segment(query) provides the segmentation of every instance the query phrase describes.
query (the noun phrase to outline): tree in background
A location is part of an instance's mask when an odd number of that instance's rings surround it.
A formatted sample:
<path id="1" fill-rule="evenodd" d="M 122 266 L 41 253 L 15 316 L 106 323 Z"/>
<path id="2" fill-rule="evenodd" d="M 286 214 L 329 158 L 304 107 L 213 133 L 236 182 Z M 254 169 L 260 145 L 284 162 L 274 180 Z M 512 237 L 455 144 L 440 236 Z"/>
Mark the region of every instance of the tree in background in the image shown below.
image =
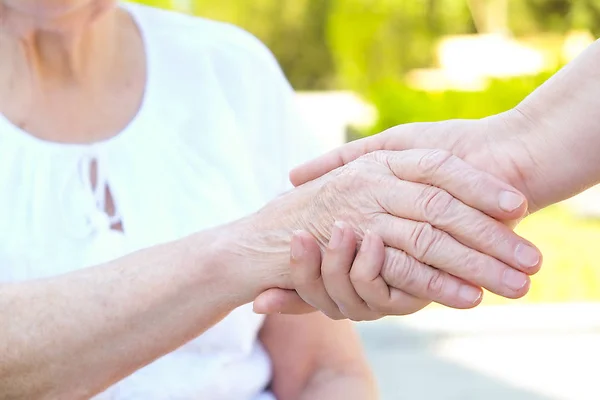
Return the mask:
<path id="1" fill-rule="evenodd" d="M 388 0 L 334 0 L 328 31 L 328 39 L 334 52 L 339 85 L 363 92 L 373 85 L 385 81 L 403 79 L 406 72 L 415 68 L 431 66 L 434 61 L 434 47 L 440 37 L 447 34 L 473 33 L 475 28 L 466 3 L 462 0 L 438 0 L 416 1 Z"/>
<path id="2" fill-rule="evenodd" d="M 436 42 L 444 35 L 507 30 L 518 35 L 533 35 L 542 32 L 563 33 L 574 28 L 587 28 L 600 35 L 600 0 L 323 0 L 188 0 L 193 14 L 230 22 L 247 29 L 258 37 L 274 52 L 290 80 L 296 88 L 304 90 L 342 88 L 350 88 L 361 92 L 372 84 L 391 79 L 401 79 L 406 72 L 414 68 L 432 66 Z M 142 3 L 165 8 L 174 8 L 178 0 L 137 0 Z"/>
<path id="3" fill-rule="evenodd" d="M 332 6 L 332 0 L 232 0 L 228 1 L 218 0 L 199 0 L 193 2 L 192 9 L 195 15 L 231 22 L 244 28 L 256 35 L 273 51 L 294 87 L 304 89 L 330 89 L 334 87 L 335 69 L 333 63 L 332 51 L 326 39 L 326 33 Z"/>

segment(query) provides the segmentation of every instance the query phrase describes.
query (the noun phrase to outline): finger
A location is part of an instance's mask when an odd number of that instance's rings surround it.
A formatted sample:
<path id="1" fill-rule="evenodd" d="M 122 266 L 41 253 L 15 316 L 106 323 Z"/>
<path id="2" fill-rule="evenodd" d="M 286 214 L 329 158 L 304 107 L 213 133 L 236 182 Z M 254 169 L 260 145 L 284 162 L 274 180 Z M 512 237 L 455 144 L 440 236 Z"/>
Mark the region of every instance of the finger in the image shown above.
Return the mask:
<path id="1" fill-rule="evenodd" d="M 375 135 L 370 137 L 360 139 L 349 143 L 301 165 L 293 169 L 290 173 L 290 180 L 294 186 L 298 186 L 315 179 L 327 173 L 352 161 L 365 154 L 384 148 L 384 142 L 385 136 L 381 135 Z"/>
<path id="2" fill-rule="evenodd" d="M 396 126 L 378 134 L 350 142 L 327 153 L 303 164 L 293 169 L 290 173 L 290 180 L 294 186 L 299 186 L 305 183 L 318 178 L 331 171 L 347 164 L 366 154 L 380 150 L 393 150 L 398 151 L 413 148 L 432 148 L 428 136 L 420 134 L 434 126 L 439 127 L 439 123 L 411 123 Z M 434 148 L 443 147 L 442 137 L 437 137 Z"/>
<path id="3" fill-rule="evenodd" d="M 332 319 L 345 319 L 345 317 L 339 310 L 336 304 L 329 296 L 325 288 L 321 274 L 321 255 L 319 246 L 316 240 L 308 233 L 303 231 L 299 231 L 292 237 L 291 276 L 293 284 L 298 294 L 306 303 L 319 310 Z M 333 236 L 330 241 L 334 240 Z"/>
<path id="4" fill-rule="evenodd" d="M 462 244 L 446 233 L 426 223 L 396 218 L 388 215 L 381 215 L 379 219 L 380 234 L 387 245 L 404 251 L 422 263 L 446 272 L 474 285 L 483 287 L 499 295 L 509 298 L 519 298 L 525 295 L 529 289 L 530 279 L 525 273 L 518 271 L 495 258 L 472 249 Z"/>
<path id="5" fill-rule="evenodd" d="M 480 288 L 471 285 L 443 271 L 438 270 L 422 263 L 404 252 L 390 247 L 385 247 L 386 256 L 381 275 L 374 276 L 372 272 L 352 268 L 351 278 L 357 292 L 367 303 L 372 308 L 389 315 L 405 315 L 409 303 L 414 312 L 424 307 L 431 301 L 454 308 L 467 309 L 477 306 L 481 301 L 483 293 Z M 380 238 L 378 243 L 372 245 L 384 246 Z"/>
<path id="6" fill-rule="evenodd" d="M 519 236 L 506 225 L 479 211 L 465 204 L 446 191 L 437 187 L 404 181 L 389 182 L 390 188 L 378 194 L 378 203 L 390 214 L 417 221 L 426 222 L 449 234 L 461 243 L 482 253 L 487 254 L 515 268 L 528 274 L 533 274 L 539 271 L 542 261 L 541 253 L 533 244 Z M 405 176 L 411 175 L 405 172 Z"/>
<path id="7" fill-rule="evenodd" d="M 317 311 L 305 302 L 302 299 L 295 290 L 287 290 L 275 288 L 261 293 L 255 300 L 253 304 L 253 311 L 258 314 L 304 314 Z"/>
<path id="8" fill-rule="evenodd" d="M 415 149 L 399 152 L 385 151 L 373 153 L 385 158 L 391 170 L 399 179 L 436 186 L 444 190 L 467 205 L 481 211 L 494 218 L 502 220 L 513 220 L 523 217 L 527 210 L 527 204 L 526 197 L 516 189 L 492 175 L 474 168 L 464 161 L 447 151 L 441 150 L 428 150 Z"/>
<path id="9" fill-rule="evenodd" d="M 356 250 L 356 235 L 352 228 L 343 222 L 336 222 L 332 234 L 332 238 L 323 258 L 322 269 L 322 275 L 325 287 L 329 296 L 336 304 L 342 314 L 355 321 L 377 320 L 383 316 L 371 310 L 356 292 L 350 280 L 350 272 L 352 268 L 365 268 L 381 270 L 385 255 L 383 249 L 375 248 L 371 249 L 368 245 L 371 234 L 366 235 L 361 246 L 361 250 L 355 258 Z"/>
<path id="10" fill-rule="evenodd" d="M 390 287 L 379 272 L 383 272 L 383 267 L 374 267 L 375 263 L 370 263 L 367 265 L 354 263 L 350 273 L 350 278 L 353 286 L 360 297 L 372 310 L 385 315 L 406 315 L 414 313 L 424 308 L 431 303 L 432 299 L 427 299 L 427 297 L 419 298 L 396 287 Z M 393 254 L 401 251 L 385 247 L 380 237 L 369 232 L 367 242 L 362 244 L 368 246 L 367 253 L 384 254 L 384 265 L 392 260 L 388 261 L 389 254 Z M 453 302 L 450 306 L 460 308 L 461 302 Z M 470 308 L 470 304 L 461 308 Z"/>

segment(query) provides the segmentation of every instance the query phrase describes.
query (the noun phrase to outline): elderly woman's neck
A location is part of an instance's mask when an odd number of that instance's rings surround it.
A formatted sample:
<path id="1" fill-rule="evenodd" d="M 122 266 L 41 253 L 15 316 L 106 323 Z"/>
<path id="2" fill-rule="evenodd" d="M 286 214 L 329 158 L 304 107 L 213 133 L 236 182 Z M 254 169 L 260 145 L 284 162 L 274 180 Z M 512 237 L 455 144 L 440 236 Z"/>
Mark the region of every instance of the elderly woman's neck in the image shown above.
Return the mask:
<path id="1" fill-rule="evenodd" d="M 0 30 L 0 59 L 14 61 L 0 66 L 0 75 L 10 75 L 13 80 L 30 79 L 48 84 L 59 82 L 66 82 L 80 84 L 90 84 L 99 83 L 114 71 L 114 63 L 120 43 L 121 26 L 120 19 L 124 16 L 116 9 L 94 16 L 68 15 L 48 26 L 34 26 L 26 16 L 8 12 L 8 18 L 4 18 Z M 93 13 L 94 9 L 81 11 Z"/>
<path id="2" fill-rule="evenodd" d="M 0 3 L 0 93 L 0 114 L 23 130 L 42 139 L 63 142 L 79 142 L 86 143 L 105 139 L 119 132 L 128 124 L 141 107 L 146 83 L 146 59 L 143 41 L 138 28 L 128 13 L 121 9 L 106 10 L 97 18 L 79 19 L 80 29 L 27 29 L 27 24 L 3 17 Z"/>

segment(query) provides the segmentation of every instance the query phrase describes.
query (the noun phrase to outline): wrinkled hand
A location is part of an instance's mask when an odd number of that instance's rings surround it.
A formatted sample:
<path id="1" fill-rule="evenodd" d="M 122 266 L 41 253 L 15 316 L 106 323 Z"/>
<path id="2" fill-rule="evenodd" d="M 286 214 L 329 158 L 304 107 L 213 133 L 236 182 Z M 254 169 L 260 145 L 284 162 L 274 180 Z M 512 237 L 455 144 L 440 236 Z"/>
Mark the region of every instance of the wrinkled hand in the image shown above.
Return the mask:
<path id="1" fill-rule="evenodd" d="M 526 208 L 524 198 L 512 187 L 482 172 L 475 170 L 459 159 L 445 152 L 428 150 L 412 150 L 403 152 L 376 152 L 358 159 L 324 177 L 332 179 L 331 183 L 321 187 L 317 200 L 310 208 L 314 211 L 327 210 L 326 215 L 321 215 L 317 212 L 304 216 L 308 233 L 314 236 L 322 248 L 329 240 L 328 234 L 336 221 L 344 221 L 362 238 L 368 230 L 381 237 L 386 246 L 386 256 L 380 273 L 386 284 L 385 291 L 374 283 L 378 275 L 370 278 L 372 297 L 367 303 L 369 309 L 379 314 L 405 314 L 419 310 L 431 301 L 459 308 L 471 308 L 481 299 L 480 285 L 504 297 L 519 298 L 527 292 L 529 283 L 528 275 L 537 272 L 540 262 L 539 252 L 526 241 L 520 238 L 507 227 L 493 218 L 514 219 L 522 216 Z M 292 270 L 293 287 L 298 286 L 297 273 Z M 268 291 L 262 298 L 277 302 Z M 260 312 L 261 296 L 254 305 Z M 307 237 L 302 243 L 309 247 Z M 324 271 L 323 282 L 328 280 Z M 356 287 L 356 281 L 349 282 Z"/>
<path id="2" fill-rule="evenodd" d="M 438 149 L 444 150 L 462 159 L 473 167 L 486 172 L 515 187 L 527 197 L 530 213 L 539 209 L 520 168 L 521 163 L 514 160 L 527 160 L 531 158 L 527 147 L 520 143 L 522 133 L 531 129 L 527 120 L 516 109 L 505 113 L 478 120 L 452 120 L 428 123 L 414 123 L 396 126 L 378 134 L 349 143 L 292 170 L 290 176 L 292 183 L 297 186 L 314 179 L 334 169 L 344 165 L 368 153 L 379 150 Z"/>

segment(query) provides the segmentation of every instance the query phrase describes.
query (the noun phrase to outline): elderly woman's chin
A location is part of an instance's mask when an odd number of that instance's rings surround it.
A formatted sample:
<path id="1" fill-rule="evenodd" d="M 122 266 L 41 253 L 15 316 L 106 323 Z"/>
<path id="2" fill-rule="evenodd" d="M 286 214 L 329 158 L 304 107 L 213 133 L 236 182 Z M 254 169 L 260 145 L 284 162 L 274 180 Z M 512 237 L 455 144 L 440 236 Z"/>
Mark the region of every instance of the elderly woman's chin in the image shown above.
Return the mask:
<path id="1" fill-rule="evenodd" d="M 2 16 L 4 28 L 18 35 L 27 35 L 34 31 L 40 30 L 62 32 L 78 32 L 83 30 L 99 17 L 116 8 L 117 0 L 0 0 L 0 16 Z"/>
<path id="2" fill-rule="evenodd" d="M 23 14 L 27 14 L 43 20 L 50 19 L 59 18 L 75 12 L 87 9 L 100 10 L 110 8 L 116 5 L 117 0 L 0 0 L 1 3 L 7 8 Z"/>

